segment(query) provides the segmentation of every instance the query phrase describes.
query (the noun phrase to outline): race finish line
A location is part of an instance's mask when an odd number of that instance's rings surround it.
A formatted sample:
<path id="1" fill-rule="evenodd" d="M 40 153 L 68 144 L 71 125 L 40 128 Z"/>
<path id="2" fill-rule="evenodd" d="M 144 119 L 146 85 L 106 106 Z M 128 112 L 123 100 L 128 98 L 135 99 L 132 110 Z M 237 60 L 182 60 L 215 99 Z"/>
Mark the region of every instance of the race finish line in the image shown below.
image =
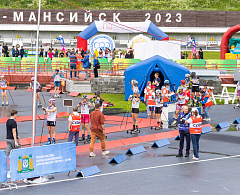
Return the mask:
<path id="1" fill-rule="evenodd" d="M 114 172 L 102 174 L 85 177 L 85 179 L 90 178 L 106 176 L 119 174 L 135 172 L 140 171 L 155 169 L 163 168 L 167 167 L 171 167 L 176 166 L 190 164 L 206 162 L 210 162 L 213 161 L 229 159 L 238 158 L 240 157 L 240 155 L 233 155 L 235 156 L 231 156 L 216 158 L 208 159 L 196 161 L 185 162 L 181 163 L 177 163 L 165 165 L 156 166 L 152 167 L 148 167 L 136 169 L 129 170 L 123 171 Z M 83 177 L 75 177 L 75 178 L 59 180 L 50 182 L 35 184 L 31 184 L 30 186 L 38 186 L 42 185 L 58 183 L 71 181 L 83 179 Z M 23 186 L 18 186 L 18 188 L 23 188 L 30 187 L 28 186 L 30 185 L 25 185 Z M 4 189 L 0 189 L 0 191 L 8 190 L 8 188 L 2 188 Z M 15 188 L 14 186 L 13 188 Z"/>

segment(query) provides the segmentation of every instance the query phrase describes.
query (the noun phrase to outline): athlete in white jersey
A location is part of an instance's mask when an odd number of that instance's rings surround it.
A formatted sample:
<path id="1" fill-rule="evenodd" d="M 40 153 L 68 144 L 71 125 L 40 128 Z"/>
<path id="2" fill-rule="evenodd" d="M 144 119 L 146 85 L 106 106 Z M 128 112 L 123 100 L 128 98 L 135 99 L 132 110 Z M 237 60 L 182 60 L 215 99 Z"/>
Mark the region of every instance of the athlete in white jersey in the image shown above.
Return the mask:
<path id="1" fill-rule="evenodd" d="M 51 144 L 51 134 L 53 134 L 53 139 L 52 144 L 55 144 L 56 140 L 56 133 L 55 131 L 56 121 L 57 107 L 55 107 L 55 101 L 54 99 L 50 99 L 49 102 L 49 107 L 46 108 L 42 107 L 43 111 L 45 111 L 45 114 L 47 114 L 47 120 L 48 136 L 48 141 L 47 145 Z"/>
<path id="2" fill-rule="evenodd" d="M 89 111 L 91 107 L 92 106 L 94 106 L 89 102 L 87 102 L 88 97 L 86 96 L 88 95 L 83 95 L 83 101 L 78 104 L 78 107 L 82 108 L 81 109 L 81 118 L 82 134 L 82 138 L 79 140 L 81 141 L 85 140 L 85 128 L 86 126 L 88 136 L 87 137 L 87 141 L 90 141 L 91 137 L 90 139 L 89 123 Z"/>
<path id="3" fill-rule="evenodd" d="M 9 105 L 7 97 L 7 88 L 8 84 L 9 84 L 7 80 L 4 79 L 4 76 L 0 76 L 1 80 L 0 82 L 1 86 L 2 100 L 2 106 L 4 106 L 4 96 L 6 101 L 6 106 L 8 106 Z"/>
<path id="4" fill-rule="evenodd" d="M 138 87 L 138 80 L 137 82 L 134 78 L 131 82 L 133 92 L 135 90 L 139 90 Z"/>
<path id="5" fill-rule="evenodd" d="M 155 108 L 155 113 L 157 120 L 157 124 L 156 128 L 158 128 L 162 127 L 162 123 L 163 124 L 161 120 L 161 116 L 162 112 L 163 101 L 161 97 L 161 90 L 159 89 L 156 90 L 155 105 L 156 103 Z"/>
<path id="6" fill-rule="evenodd" d="M 132 101 L 132 108 L 131 110 L 133 122 L 133 129 L 131 131 L 139 132 L 138 131 L 138 120 L 139 106 L 140 102 L 139 91 L 140 90 L 136 89 L 132 92 L 134 92 L 133 97 L 132 95 L 129 97 L 129 101 Z"/>
<path id="7" fill-rule="evenodd" d="M 41 86 L 37 80 L 36 87 L 36 99 L 38 103 L 38 106 L 41 108 L 42 107 L 40 95 L 40 88 Z M 33 91 L 34 85 L 34 77 L 31 78 L 30 89 L 32 89 Z"/>

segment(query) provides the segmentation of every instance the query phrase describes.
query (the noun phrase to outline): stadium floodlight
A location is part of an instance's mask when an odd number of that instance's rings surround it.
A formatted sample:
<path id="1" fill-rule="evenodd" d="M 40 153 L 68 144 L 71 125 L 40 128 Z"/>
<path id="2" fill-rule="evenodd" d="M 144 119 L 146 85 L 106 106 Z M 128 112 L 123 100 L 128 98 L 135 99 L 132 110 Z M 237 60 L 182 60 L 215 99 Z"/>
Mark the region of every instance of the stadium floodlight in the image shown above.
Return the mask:
<path id="1" fill-rule="evenodd" d="M 32 147 L 34 146 L 35 140 L 36 124 L 36 93 L 37 77 L 37 73 L 38 59 L 38 55 L 39 39 L 39 34 L 40 20 L 41 4 L 41 0 L 39 0 L 38 16 L 37 33 L 36 51 L 35 57 L 35 61 L 34 78 L 34 82 L 33 99 L 33 103 L 32 108 L 33 112 L 32 125 Z"/>

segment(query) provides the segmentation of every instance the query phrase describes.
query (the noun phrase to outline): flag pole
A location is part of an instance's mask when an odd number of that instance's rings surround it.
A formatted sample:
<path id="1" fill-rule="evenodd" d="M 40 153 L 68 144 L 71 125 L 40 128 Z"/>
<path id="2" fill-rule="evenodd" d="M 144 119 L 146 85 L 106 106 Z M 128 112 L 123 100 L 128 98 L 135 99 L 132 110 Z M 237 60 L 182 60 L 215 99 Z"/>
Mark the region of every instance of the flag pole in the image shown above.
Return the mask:
<path id="1" fill-rule="evenodd" d="M 35 140 L 36 124 L 36 107 L 37 109 L 36 100 L 36 92 L 37 78 L 37 74 L 38 68 L 37 70 L 38 64 L 38 55 L 39 39 L 39 34 L 40 20 L 41 4 L 41 0 L 39 0 L 38 16 L 37 33 L 36 51 L 35 58 L 35 62 L 34 79 L 34 85 L 33 96 L 33 100 L 32 111 L 33 109 L 32 118 L 33 116 L 32 121 L 32 147 L 34 146 Z"/>

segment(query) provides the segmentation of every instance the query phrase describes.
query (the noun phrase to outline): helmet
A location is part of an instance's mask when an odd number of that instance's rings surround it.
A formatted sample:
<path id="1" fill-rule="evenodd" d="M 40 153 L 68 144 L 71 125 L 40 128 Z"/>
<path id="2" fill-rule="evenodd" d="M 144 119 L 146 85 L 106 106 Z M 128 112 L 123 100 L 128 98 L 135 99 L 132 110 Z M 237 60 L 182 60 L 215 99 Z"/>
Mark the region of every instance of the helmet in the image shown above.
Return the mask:
<path id="1" fill-rule="evenodd" d="M 31 80 L 32 82 L 34 79 L 34 77 L 32 77 Z"/>
<path id="2" fill-rule="evenodd" d="M 188 77 L 190 77 L 190 74 L 185 74 L 186 79 Z"/>
<path id="3" fill-rule="evenodd" d="M 191 72 L 190 76 L 193 77 L 197 76 L 196 75 L 196 72 Z"/>
<path id="4" fill-rule="evenodd" d="M 56 72 L 59 72 L 59 69 L 55 69 Z"/>
<path id="5" fill-rule="evenodd" d="M 181 80 L 181 84 L 184 85 L 185 85 L 185 80 Z"/>
<path id="6" fill-rule="evenodd" d="M 55 99 L 49 99 L 49 103 L 55 103 Z"/>
<path id="7" fill-rule="evenodd" d="M 151 89 L 153 88 L 157 88 L 156 87 L 155 85 L 151 85 Z"/>
<path id="8" fill-rule="evenodd" d="M 157 89 L 156 92 L 156 94 L 160 94 L 161 92 L 161 90 Z"/>
<path id="9" fill-rule="evenodd" d="M 177 89 L 182 90 L 183 90 L 183 87 L 181 86 Z"/>
<path id="10" fill-rule="evenodd" d="M 164 83 L 164 84 L 168 84 L 169 86 L 169 80 L 165 80 Z"/>
<path id="11" fill-rule="evenodd" d="M 138 81 L 134 80 L 133 81 L 133 85 L 137 85 L 138 83 Z"/>
<path id="12" fill-rule="evenodd" d="M 134 95 L 135 93 L 139 93 L 139 90 L 138 89 L 134 89 L 133 91 Z"/>
<path id="13" fill-rule="evenodd" d="M 87 99 L 89 97 L 87 95 L 83 95 L 82 97 Z"/>
<path id="14" fill-rule="evenodd" d="M 100 91 L 96 91 L 98 92 L 95 92 L 95 95 L 100 95 Z"/>

